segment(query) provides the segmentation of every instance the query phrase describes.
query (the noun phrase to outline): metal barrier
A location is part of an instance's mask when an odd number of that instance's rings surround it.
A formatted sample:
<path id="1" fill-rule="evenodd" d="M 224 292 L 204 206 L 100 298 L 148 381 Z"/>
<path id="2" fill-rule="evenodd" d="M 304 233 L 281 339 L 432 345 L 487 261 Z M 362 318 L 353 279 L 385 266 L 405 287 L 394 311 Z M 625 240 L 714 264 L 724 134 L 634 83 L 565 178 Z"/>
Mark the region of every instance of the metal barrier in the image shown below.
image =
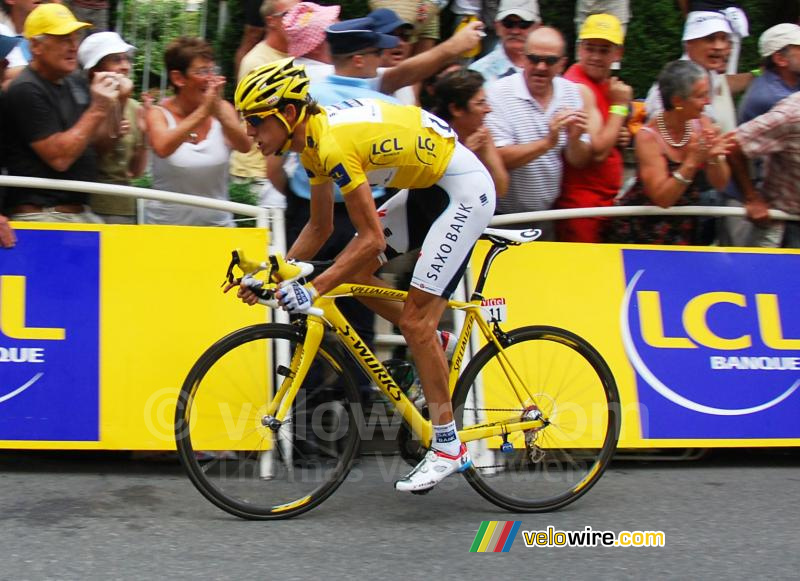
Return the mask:
<path id="1" fill-rule="evenodd" d="M 137 198 L 179 203 L 211 209 L 222 210 L 255 217 L 257 226 L 263 228 L 267 228 L 270 222 L 269 217 L 270 212 L 266 209 L 256 206 L 186 194 L 129 186 L 123 186 L 93 182 L 14 176 L 0 176 L 0 186 L 33 188 L 76 192 Z"/>

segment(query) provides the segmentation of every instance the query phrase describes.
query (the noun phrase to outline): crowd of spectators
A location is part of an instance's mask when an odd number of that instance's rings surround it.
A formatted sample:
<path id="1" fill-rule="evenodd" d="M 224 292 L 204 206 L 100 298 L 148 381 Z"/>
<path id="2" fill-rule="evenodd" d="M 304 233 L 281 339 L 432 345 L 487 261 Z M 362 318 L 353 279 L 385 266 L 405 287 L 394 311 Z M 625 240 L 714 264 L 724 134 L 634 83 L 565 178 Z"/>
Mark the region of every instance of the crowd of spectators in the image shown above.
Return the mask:
<path id="1" fill-rule="evenodd" d="M 340 20 L 340 7 L 293 0 L 244 0 L 246 22 L 235 59 L 238 79 L 260 65 L 291 56 L 307 68 L 312 94 L 324 107 L 352 98 L 374 98 L 425 106 L 454 127 L 459 139 L 477 154 L 496 181 L 498 213 L 622 205 L 725 205 L 745 207 L 747 219 L 703 220 L 695 218 L 586 218 L 539 224 L 547 239 L 561 241 L 798 246 L 797 225 L 768 220 L 769 208 L 800 214 L 800 131 L 796 91 L 800 88 L 800 25 L 784 22 L 761 33 L 758 48 L 763 64 L 752 71 L 738 72 L 740 41 L 750 33 L 746 14 L 736 2 L 677 0 L 685 20 L 682 58 L 663 66 L 645 101 L 646 119 L 634 136 L 633 89 L 615 75 L 624 56 L 626 27 L 633 15 L 628 0 L 578 0 L 575 6 L 576 46 L 567 46 L 564 32 L 543 23 L 538 0 L 370 1 L 370 12 L 359 19 Z M 292 155 L 263 159 L 223 92 L 234 80 L 221 77 L 214 52 L 206 40 L 190 37 L 175 38 L 163 55 L 170 91 L 155 103 L 148 95 L 136 101 L 130 76 L 135 47 L 109 28 L 109 2 L 100 0 L 64 1 L 4 0 L 0 26 L 0 167 L 10 175 L 128 184 L 147 170 L 159 189 L 226 200 L 231 182 L 254 183 L 261 204 L 286 207 L 289 238 L 298 236 L 295 225 L 305 223 L 310 202 L 307 179 Z M 137 223 L 136 201 L 57 190 L 10 188 L 0 194 L 0 246 L 12 246 L 15 238 L 7 220 Z M 233 226 L 230 213 L 148 201 L 138 221 L 156 224 Z M 328 253 L 334 255 L 353 233 L 342 209 Z M 635 176 L 624 185 L 624 150 L 633 147 Z M 452 29 L 442 35 L 441 10 L 452 10 Z M 374 196 L 381 199 L 396 193 L 376 188 Z"/>

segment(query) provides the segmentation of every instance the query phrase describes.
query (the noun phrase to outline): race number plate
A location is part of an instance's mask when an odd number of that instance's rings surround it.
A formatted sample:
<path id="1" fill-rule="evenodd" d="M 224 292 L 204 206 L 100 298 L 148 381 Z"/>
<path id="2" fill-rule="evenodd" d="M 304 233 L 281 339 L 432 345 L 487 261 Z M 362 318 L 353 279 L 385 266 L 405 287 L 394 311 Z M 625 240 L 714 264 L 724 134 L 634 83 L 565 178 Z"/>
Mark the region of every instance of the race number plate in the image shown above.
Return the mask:
<path id="1" fill-rule="evenodd" d="M 492 323 L 504 322 L 507 318 L 506 303 L 505 298 L 491 298 L 481 300 L 481 310 L 486 321 Z"/>

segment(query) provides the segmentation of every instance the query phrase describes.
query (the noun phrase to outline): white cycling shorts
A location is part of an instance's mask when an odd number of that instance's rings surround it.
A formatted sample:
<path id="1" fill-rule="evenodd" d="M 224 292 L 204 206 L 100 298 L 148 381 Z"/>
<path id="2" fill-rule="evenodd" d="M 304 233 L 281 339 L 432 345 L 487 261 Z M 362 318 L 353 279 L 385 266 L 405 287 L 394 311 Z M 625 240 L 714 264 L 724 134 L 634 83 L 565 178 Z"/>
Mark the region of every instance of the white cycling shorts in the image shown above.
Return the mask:
<path id="1" fill-rule="evenodd" d="M 473 247 L 494 214 L 496 196 L 493 181 L 488 171 L 471 150 L 458 143 L 443 177 L 431 188 L 402 190 L 377 209 L 387 244 L 386 256 L 390 258 L 419 248 L 419 255 L 412 275 L 411 286 L 432 294 L 448 298 L 452 295 L 465 269 Z"/>

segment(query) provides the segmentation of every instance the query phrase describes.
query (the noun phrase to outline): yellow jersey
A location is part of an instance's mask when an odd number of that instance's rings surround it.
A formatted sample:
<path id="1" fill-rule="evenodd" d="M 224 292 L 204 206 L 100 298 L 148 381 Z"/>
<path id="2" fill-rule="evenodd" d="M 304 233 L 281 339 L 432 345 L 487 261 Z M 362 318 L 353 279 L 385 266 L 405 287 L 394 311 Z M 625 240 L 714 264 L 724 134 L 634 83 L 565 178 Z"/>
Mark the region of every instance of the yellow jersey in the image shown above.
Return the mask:
<path id="1" fill-rule="evenodd" d="M 345 195 L 364 182 L 370 185 L 397 188 L 424 188 L 434 185 L 445 172 L 455 147 L 456 135 L 449 125 L 437 117 L 417 107 L 400 105 L 369 99 L 352 99 L 335 105 L 322 108 L 322 113 L 310 116 L 306 126 L 306 146 L 299 159 L 307 172 L 312 186 L 334 181 Z"/>

